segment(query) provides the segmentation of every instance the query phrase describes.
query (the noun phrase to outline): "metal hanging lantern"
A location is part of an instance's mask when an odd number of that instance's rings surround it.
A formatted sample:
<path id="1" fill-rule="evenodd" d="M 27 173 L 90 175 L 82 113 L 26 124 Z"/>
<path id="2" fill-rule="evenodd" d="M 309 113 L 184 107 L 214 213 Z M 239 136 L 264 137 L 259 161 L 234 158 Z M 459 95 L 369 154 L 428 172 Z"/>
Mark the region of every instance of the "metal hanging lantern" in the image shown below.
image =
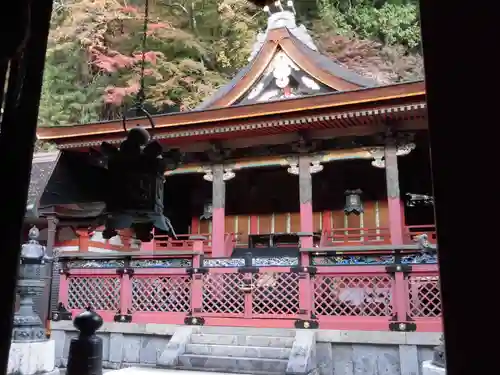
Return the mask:
<path id="1" fill-rule="evenodd" d="M 127 136 L 118 149 L 107 142 L 101 143 L 101 149 L 108 155 L 108 169 L 109 173 L 108 190 L 106 202 L 107 217 L 103 234 L 104 238 L 110 238 L 117 235 L 117 229 L 132 228 L 140 241 L 151 241 L 153 226 L 174 236 L 176 235 L 169 220 L 163 214 L 164 208 L 163 204 L 165 173 L 169 162 L 163 156 L 164 152 L 160 143 L 152 138 L 146 127 L 136 126 L 127 131 L 127 118 L 124 110 L 122 124 Z M 153 118 L 144 106 L 145 96 L 145 84 L 144 80 L 146 39 L 148 24 L 148 1 L 146 0 L 145 8 L 140 79 L 140 85 L 135 104 L 131 109 L 139 116 L 145 116 L 149 122 L 150 128 L 154 130 L 155 126 Z"/>
<path id="2" fill-rule="evenodd" d="M 213 212 L 213 205 L 211 201 L 205 203 L 203 209 L 203 213 L 200 217 L 200 219 L 210 220 L 212 218 Z"/>
<path id="3" fill-rule="evenodd" d="M 418 194 L 408 193 L 406 195 L 407 198 L 406 203 L 407 207 L 428 206 L 433 206 L 434 204 L 434 197 L 429 195 L 422 194 Z"/>
<path id="4" fill-rule="evenodd" d="M 20 298 L 20 308 L 15 314 L 14 319 L 13 340 L 17 342 L 28 341 L 46 341 L 46 335 L 45 328 L 40 318 L 33 308 L 33 298 L 42 293 L 45 286 L 45 283 L 43 275 L 45 271 L 45 264 L 52 261 L 52 258 L 46 255 L 45 247 L 40 244 L 37 240 L 39 236 L 39 231 L 35 226 L 29 230 L 29 241 L 22 245 L 19 275 L 16 288 Z"/>
<path id="5" fill-rule="evenodd" d="M 346 198 L 345 204 L 344 211 L 347 215 L 354 213 L 355 215 L 359 215 L 364 212 L 363 204 L 361 198 L 362 191 L 359 189 L 354 190 L 346 190 L 344 194 Z"/>

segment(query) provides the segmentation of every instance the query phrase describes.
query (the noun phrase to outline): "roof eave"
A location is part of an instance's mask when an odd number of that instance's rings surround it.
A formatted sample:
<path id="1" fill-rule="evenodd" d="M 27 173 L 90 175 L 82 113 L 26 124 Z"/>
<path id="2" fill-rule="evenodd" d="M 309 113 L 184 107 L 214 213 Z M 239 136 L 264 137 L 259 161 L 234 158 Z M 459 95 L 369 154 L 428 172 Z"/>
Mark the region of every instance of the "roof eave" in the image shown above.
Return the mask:
<path id="1" fill-rule="evenodd" d="M 338 110 L 354 105 L 367 108 L 373 107 L 376 103 L 387 102 L 395 99 L 408 98 L 413 98 L 417 101 L 425 100 L 425 85 L 423 81 L 405 83 L 358 90 L 354 91 L 321 95 L 287 100 L 199 111 L 193 111 L 154 116 L 155 126 L 153 133 L 157 134 L 169 130 L 185 130 L 232 121 L 238 121 L 249 122 L 267 116 L 278 116 L 289 115 L 300 116 L 304 111 Z M 38 128 L 37 135 L 40 140 L 58 143 L 67 143 L 92 138 L 124 137 L 123 128 L 121 120 L 66 127 L 54 127 Z M 150 128 L 150 124 L 147 118 L 129 119 L 136 124 Z"/>

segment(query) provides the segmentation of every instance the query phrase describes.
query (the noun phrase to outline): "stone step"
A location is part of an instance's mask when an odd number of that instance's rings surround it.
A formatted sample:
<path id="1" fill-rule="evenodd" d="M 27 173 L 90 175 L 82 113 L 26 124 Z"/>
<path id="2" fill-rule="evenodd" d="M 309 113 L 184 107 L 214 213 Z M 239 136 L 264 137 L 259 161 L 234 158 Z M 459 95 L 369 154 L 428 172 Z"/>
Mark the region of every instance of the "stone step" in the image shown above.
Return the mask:
<path id="1" fill-rule="evenodd" d="M 187 344 L 185 354 L 207 355 L 214 356 L 239 357 L 274 359 L 278 359 L 289 360 L 291 350 L 290 348 L 250 346 L 224 345 L 200 344 Z"/>
<path id="2" fill-rule="evenodd" d="M 183 369 L 202 369 L 207 372 L 207 368 L 216 371 L 250 373 L 270 373 L 274 374 L 281 373 L 285 373 L 289 360 L 254 358 L 219 356 L 213 356 L 190 354 L 184 354 L 179 356 L 178 363 Z"/>
<path id="3" fill-rule="evenodd" d="M 233 335 L 213 334 L 193 334 L 191 337 L 191 343 L 196 344 L 228 345 L 239 346 L 275 347 L 280 348 L 292 348 L 295 339 L 294 337 L 252 336 Z"/>
<path id="4" fill-rule="evenodd" d="M 209 334 L 224 334 L 229 335 L 260 336 L 264 336 L 295 337 L 296 333 L 296 330 L 292 329 L 261 328 L 234 327 L 214 326 L 200 326 L 198 333 Z"/>

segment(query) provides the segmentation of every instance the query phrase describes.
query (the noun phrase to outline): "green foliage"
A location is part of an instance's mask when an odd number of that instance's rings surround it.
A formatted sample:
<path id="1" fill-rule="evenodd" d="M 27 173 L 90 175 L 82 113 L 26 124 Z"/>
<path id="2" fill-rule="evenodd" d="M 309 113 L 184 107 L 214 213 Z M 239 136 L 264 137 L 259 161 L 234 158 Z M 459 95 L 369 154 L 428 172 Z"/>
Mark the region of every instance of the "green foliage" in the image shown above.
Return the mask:
<path id="1" fill-rule="evenodd" d="M 411 50 L 420 46 L 420 30 L 418 14 L 417 1 L 391 0 L 373 0 L 319 0 L 320 18 L 323 27 L 343 35 L 355 35 L 361 38 L 379 41 L 387 45 L 403 45 Z"/>
<path id="2" fill-rule="evenodd" d="M 93 75 L 88 71 L 88 67 L 80 49 L 72 44 L 61 50 L 57 49 L 49 49 L 45 66 L 43 91 L 42 92 L 39 115 L 44 124 L 70 125 L 76 123 L 82 123 L 99 121 L 103 116 L 103 89 L 111 79 L 101 75 Z"/>
<path id="3" fill-rule="evenodd" d="M 66 0 L 55 7 L 47 56 L 40 112 L 40 126 L 60 126 L 111 119 L 120 116 L 123 108 L 131 104 L 139 88 L 139 79 L 144 0 Z M 150 21 L 147 40 L 146 65 L 147 105 L 158 112 L 191 109 L 209 96 L 248 63 L 247 59 L 257 34 L 266 24 L 266 14 L 246 0 L 150 0 Z M 420 43 L 420 38 L 416 0 L 295 0 L 299 20 L 309 27 L 322 50 L 353 69 L 376 78 L 383 82 L 395 82 L 418 77 L 422 74 L 421 59 L 417 53 Z"/>

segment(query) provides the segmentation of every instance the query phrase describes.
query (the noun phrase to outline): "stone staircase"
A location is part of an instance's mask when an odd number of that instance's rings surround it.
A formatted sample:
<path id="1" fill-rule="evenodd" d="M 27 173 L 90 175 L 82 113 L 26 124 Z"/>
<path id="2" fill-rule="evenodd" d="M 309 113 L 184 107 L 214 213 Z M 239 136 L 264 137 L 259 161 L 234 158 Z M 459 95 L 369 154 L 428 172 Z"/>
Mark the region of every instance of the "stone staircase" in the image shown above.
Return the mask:
<path id="1" fill-rule="evenodd" d="M 296 371 L 296 363 L 304 354 L 303 345 L 298 345 L 296 338 L 297 334 L 295 330 L 275 329 L 254 329 L 223 327 L 193 327 L 189 337 L 184 337 L 184 343 L 178 345 L 174 336 L 172 346 L 181 348 L 169 367 L 173 367 L 178 369 L 212 371 L 253 374 L 270 374 L 274 375 L 291 373 L 298 374 L 304 373 L 308 371 L 300 371 Z M 294 355 L 294 349 L 301 351 L 300 355 Z"/>

